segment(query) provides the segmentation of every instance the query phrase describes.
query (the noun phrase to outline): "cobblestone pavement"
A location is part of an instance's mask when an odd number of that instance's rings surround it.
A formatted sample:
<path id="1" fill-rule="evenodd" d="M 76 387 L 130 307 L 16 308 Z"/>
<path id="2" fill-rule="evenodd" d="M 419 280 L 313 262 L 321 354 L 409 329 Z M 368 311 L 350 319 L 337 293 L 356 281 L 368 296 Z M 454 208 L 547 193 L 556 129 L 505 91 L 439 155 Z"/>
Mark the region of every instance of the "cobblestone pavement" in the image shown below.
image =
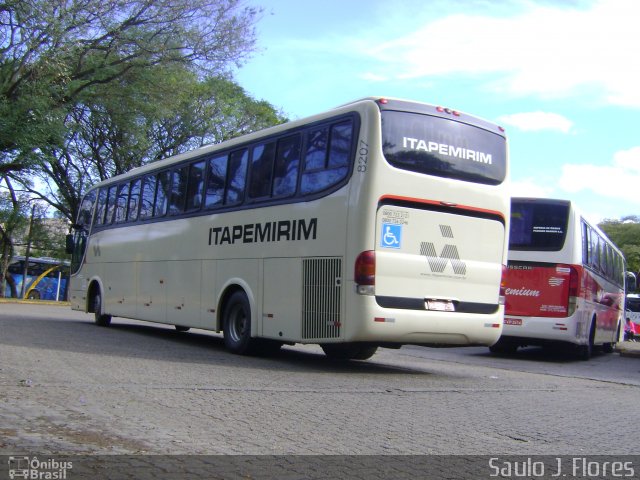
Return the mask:
<path id="1" fill-rule="evenodd" d="M 524 372 L 413 357 L 400 351 L 383 349 L 367 362 L 332 363 L 315 346 L 285 347 L 280 354 L 267 358 L 234 356 L 225 351 L 221 337 L 200 331 L 180 334 L 170 327 L 115 319 L 111 328 L 96 327 L 89 316 L 61 307 L 0 304 L 0 455 L 52 454 L 205 455 L 417 455 L 429 454 L 482 455 L 559 455 L 632 454 L 638 451 L 634 422 L 629 421 L 628 412 L 637 411 L 640 389 L 637 385 Z"/>

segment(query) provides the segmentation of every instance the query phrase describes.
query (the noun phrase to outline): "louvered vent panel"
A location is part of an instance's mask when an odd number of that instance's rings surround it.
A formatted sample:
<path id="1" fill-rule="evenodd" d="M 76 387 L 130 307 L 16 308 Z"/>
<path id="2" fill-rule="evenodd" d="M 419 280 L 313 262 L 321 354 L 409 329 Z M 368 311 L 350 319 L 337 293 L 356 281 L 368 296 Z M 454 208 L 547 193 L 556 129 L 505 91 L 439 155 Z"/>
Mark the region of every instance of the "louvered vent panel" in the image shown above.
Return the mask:
<path id="1" fill-rule="evenodd" d="M 302 338 L 309 339 L 338 338 L 340 334 L 341 321 L 340 317 L 341 293 L 341 258 L 309 258 L 303 260 L 303 290 L 302 313 Z"/>

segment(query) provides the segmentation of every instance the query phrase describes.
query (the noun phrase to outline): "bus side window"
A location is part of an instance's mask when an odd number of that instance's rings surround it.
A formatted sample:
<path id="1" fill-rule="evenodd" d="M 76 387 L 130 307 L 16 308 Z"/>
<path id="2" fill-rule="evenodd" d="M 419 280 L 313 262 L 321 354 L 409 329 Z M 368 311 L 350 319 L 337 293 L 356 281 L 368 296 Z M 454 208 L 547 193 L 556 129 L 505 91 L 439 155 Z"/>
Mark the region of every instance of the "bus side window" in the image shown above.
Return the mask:
<path id="1" fill-rule="evenodd" d="M 107 188 L 101 188 L 98 195 L 96 212 L 95 221 L 95 225 L 103 225 L 106 211 L 107 195 Z"/>
<path id="2" fill-rule="evenodd" d="M 154 201 L 156 186 L 156 179 L 155 175 L 150 175 L 144 178 L 141 198 L 140 219 L 143 220 L 153 217 L 153 211 Z"/>
<path id="3" fill-rule="evenodd" d="M 86 194 L 81 203 L 80 210 L 79 219 L 78 223 L 82 225 L 88 231 L 91 224 L 91 216 L 93 212 L 93 208 L 96 198 L 96 190 L 92 190 Z"/>
<path id="4" fill-rule="evenodd" d="M 168 198 L 171 191 L 171 179 L 169 171 L 164 171 L 157 174 L 157 183 L 155 200 L 154 205 L 154 217 L 164 216 L 167 212 L 168 202 Z"/>
<path id="5" fill-rule="evenodd" d="M 323 127 L 319 129 L 311 130 L 308 134 L 308 142 L 305 157 L 305 163 L 304 172 L 310 172 L 326 168 L 325 167 L 329 131 L 328 127 Z"/>
<path id="6" fill-rule="evenodd" d="M 331 129 L 330 145 L 324 144 L 325 152 L 321 154 L 324 135 L 312 131 L 305 158 L 305 172 L 302 176 L 301 189 L 301 194 L 309 194 L 321 191 L 337 184 L 346 178 L 349 171 L 350 157 L 352 142 L 353 125 L 351 121 L 335 124 Z M 321 169 L 318 169 L 321 157 L 328 159 Z"/>
<path id="7" fill-rule="evenodd" d="M 585 265 L 590 265 L 592 256 L 591 249 L 590 234 L 590 230 L 588 225 L 583 221 L 581 225 L 582 227 L 582 232 L 583 258 L 582 260 Z"/>
<path id="8" fill-rule="evenodd" d="M 199 210 L 202 205 L 204 182 L 205 164 L 204 160 L 190 165 L 189 170 L 188 183 L 187 187 L 186 210 L 189 211 Z"/>
<path id="9" fill-rule="evenodd" d="M 227 169 L 227 154 L 209 159 L 208 164 L 207 180 L 205 200 L 205 209 L 214 208 L 223 204 Z"/>
<path id="10" fill-rule="evenodd" d="M 226 184 L 225 201 L 225 205 L 241 204 L 244 199 L 245 186 L 248 160 L 248 149 L 243 149 L 231 153 L 229 160 L 228 175 Z"/>
<path id="11" fill-rule="evenodd" d="M 177 215 L 183 212 L 185 208 L 185 204 L 187 189 L 189 166 L 184 166 L 171 172 L 172 180 L 172 186 L 169 201 L 169 215 Z"/>
<path id="12" fill-rule="evenodd" d="M 595 231 L 591 231 L 590 240 L 591 247 L 590 248 L 590 264 L 595 270 L 599 270 L 599 259 L 598 240 L 598 236 Z"/>
<path id="13" fill-rule="evenodd" d="M 109 187 L 107 197 L 107 201 L 106 214 L 104 222 L 105 225 L 110 225 L 113 221 L 115 208 L 117 189 L 117 185 L 113 185 Z"/>
<path id="14" fill-rule="evenodd" d="M 127 212 L 127 208 L 130 188 L 130 183 L 119 184 L 116 198 L 115 215 L 114 222 L 119 223 L 126 221 Z"/>
<path id="15" fill-rule="evenodd" d="M 279 197 L 290 196 L 294 194 L 296 190 L 301 150 L 301 136 L 297 134 L 292 136 L 281 139 L 278 142 L 273 187 L 273 197 Z"/>
<path id="16" fill-rule="evenodd" d="M 351 151 L 353 126 L 351 121 L 347 121 L 333 126 L 331 134 L 331 142 L 329 155 L 328 168 L 348 168 Z"/>
<path id="17" fill-rule="evenodd" d="M 251 172 L 249 186 L 249 196 L 252 198 L 268 197 L 271 192 L 271 188 L 275 151 L 275 143 L 272 142 L 255 145 L 252 150 Z"/>
<path id="18" fill-rule="evenodd" d="M 140 195 L 141 179 L 137 179 L 132 182 L 131 187 L 129 200 L 128 204 L 128 208 L 127 221 L 131 222 L 137 220 L 138 216 Z"/>

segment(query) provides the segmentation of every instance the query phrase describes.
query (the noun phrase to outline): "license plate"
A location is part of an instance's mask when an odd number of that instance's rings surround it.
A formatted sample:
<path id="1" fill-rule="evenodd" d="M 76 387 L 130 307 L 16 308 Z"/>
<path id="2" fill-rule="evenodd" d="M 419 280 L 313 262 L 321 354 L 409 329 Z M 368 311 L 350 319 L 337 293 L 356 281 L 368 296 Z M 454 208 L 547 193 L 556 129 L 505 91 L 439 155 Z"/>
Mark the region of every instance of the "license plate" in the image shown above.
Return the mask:
<path id="1" fill-rule="evenodd" d="M 439 311 L 454 312 L 455 308 L 453 302 L 449 301 L 441 300 L 426 300 L 426 307 L 428 310 Z"/>
<path id="2" fill-rule="evenodd" d="M 522 319 L 509 318 L 505 318 L 504 320 L 504 324 L 507 325 L 514 325 L 521 326 L 522 324 Z"/>

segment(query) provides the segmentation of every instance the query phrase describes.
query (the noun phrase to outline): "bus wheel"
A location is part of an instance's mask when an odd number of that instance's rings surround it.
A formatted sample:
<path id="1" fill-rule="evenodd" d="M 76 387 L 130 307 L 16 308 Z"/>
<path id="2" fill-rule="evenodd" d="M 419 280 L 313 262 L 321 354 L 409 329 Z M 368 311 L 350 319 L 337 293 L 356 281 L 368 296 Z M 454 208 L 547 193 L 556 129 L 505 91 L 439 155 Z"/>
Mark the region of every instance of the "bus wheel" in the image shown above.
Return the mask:
<path id="1" fill-rule="evenodd" d="M 510 355 L 515 354 L 518 348 L 518 344 L 507 341 L 501 339 L 493 345 L 489 347 L 490 353 L 497 355 Z"/>
<path id="2" fill-rule="evenodd" d="M 337 344 L 322 344 L 321 347 L 328 358 L 335 360 L 366 360 L 372 357 L 376 352 L 378 347 L 374 345 L 374 346 L 365 344 L 351 343 Z"/>
<path id="3" fill-rule="evenodd" d="M 177 325 L 175 325 L 175 330 L 178 332 L 186 332 L 190 330 L 190 327 L 183 326 Z"/>
<path id="4" fill-rule="evenodd" d="M 102 298 L 101 291 L 98 289 L 95 295 L 94 300 L 94 321 L 96 325 L 101 326 L 109 326 L 111 321 L 111 315 L 104 314 L 102 311 Z"/>
<path id="5" fill-rule="evenodd" d="M 251 311 L 249 302 L 246 294 L 242 291 L 237 291 L 231 295 L 227 302 L 223 313 L 224 324 L 223 328 L 225 345 L 230 352 L 248 356 L 256 351 L 259 341 L 251 338 Z"/>
<path id="6" fill-rule="evenodd" d="M 28 295 L 28 299 L 36 300 L 40 300 L 40 292 L 36 291 L 38 290 L 32 290 Z"/>
<path id="7" fill-rule="evenodd" d="M 608 343 L 604 343 L 602 347 L 602 351 L 605 353 L 613 353 L 615 349 L 617 342 L 612 342 Z M 620 338 L 621 329 L 621 325 L 619 322 L 618 327 L 616 333 L 616 339 Z"/>
<path id="8" fill-rule="evenodd" d="M 590 359 L 593 353 L 594 347 L 594 343 L 596 327 L 596 319 L 594 318 L 591 324 L 590 332 L 588 341 L 586 345 L 578 345 L 577 350 L 578 358 L 581 360 L 586 361 Z"/>

